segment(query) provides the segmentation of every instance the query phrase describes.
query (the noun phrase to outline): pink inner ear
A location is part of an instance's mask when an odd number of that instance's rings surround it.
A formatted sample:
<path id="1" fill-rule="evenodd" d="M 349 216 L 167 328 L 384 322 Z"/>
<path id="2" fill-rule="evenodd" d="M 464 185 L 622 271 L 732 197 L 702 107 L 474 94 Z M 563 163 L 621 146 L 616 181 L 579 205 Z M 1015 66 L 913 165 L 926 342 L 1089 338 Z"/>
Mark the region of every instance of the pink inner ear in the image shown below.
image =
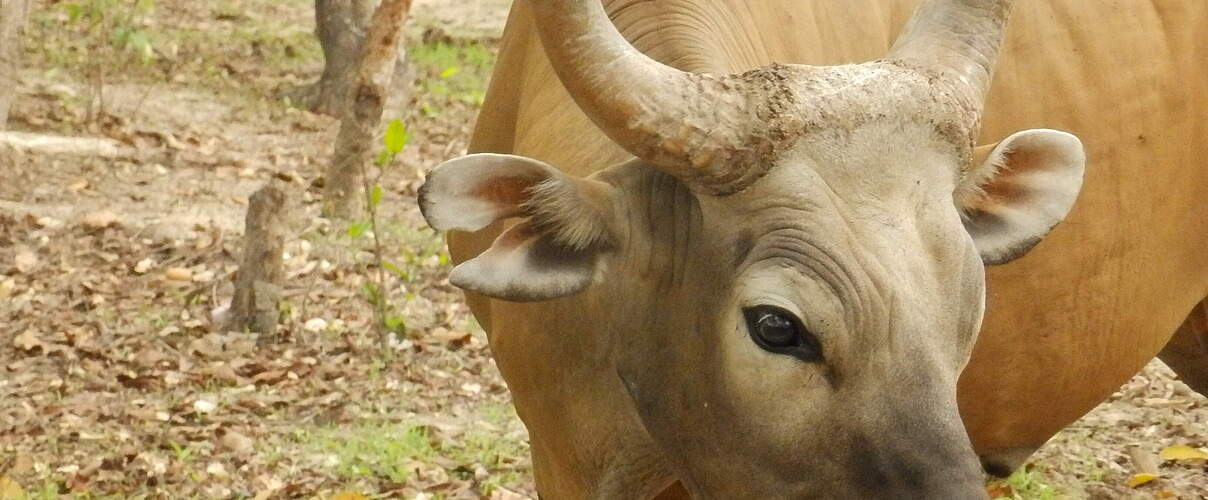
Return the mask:
<path id="1" fill-rule="evenodd" d="M 477 231 L 499 220 L 520 215 L 526 199 L 532 195 L 527 190 L 552 177 L 559 175 L 556 169 L 531 159 L 509 155 L 475 154 L 448 161 L 435 168 L 429 175 L 419 194 L 420 207 L 429 224 L 439 230 Z"/>
<path id="2" fill-rule="evenodd" d="M 976 209 L 987 209 L 994 205 L 1002 204 L 1009 205 L 1026 203 L 1029 197 L 1038 192 L 1030 184 L 1029 175 L 1037 173 L 1037 169 L 1044 169 L 1045 165 L 1054 161 L 1044 151 L 1031 148 L 1008 150 L 999 161 L 1000 165 L 997 173 L 988 184 L 981 186 L 986 196 L 969 208 Z"/>
<path id="3" fill-rule="evenodd" d="M 1080 178 L 1082 159 L 1072 157 L 1071 145 L 1055 141 L 1050 134 L 1013 135 L 1013 141 L 1005 145 L 1003 152 L 996 152 L 997 158 L 989 158 L 994 164 L 981 167 L 993 170 L 979 186 L 981 194 L 964 203 L 966 210 L 995 211 L 997 207 L 1021 207 L 1038 202 L 1044 204 L 1046 198 L 1066 188 L 1060 184 L 1069 183 L 1065 178 L 1076 170 L 1076 177 Z M 1072 171 L 1070 167 L 1075 164 L 1079 165 Z M 1079 143 L 1076 149 L 1081 152 Z"/>
<path id="4" fill-rule="evenodd" d="M 473 191 L 471 195 L 492 203 L 498 206 L 510 209 L 518 206 L 525 202 L 530 188 L 541 180 L 532 178 L 517 176 L 497 177 L 478 184 Z"/>
<path id="5" fill-rule="evenodd" d="M 1067 133 L 1050 130 L 1030 130 L 1014 134 L 997 145 L 986 160 L 965 178 L 967 183 L 953 197 L 962 210 L 964 223 L 987 264 L 1003 263 L 1023 255 L 1067 215 L 1080 190 L 1085 162 L 1085 154 L 1077 138 Z"/>

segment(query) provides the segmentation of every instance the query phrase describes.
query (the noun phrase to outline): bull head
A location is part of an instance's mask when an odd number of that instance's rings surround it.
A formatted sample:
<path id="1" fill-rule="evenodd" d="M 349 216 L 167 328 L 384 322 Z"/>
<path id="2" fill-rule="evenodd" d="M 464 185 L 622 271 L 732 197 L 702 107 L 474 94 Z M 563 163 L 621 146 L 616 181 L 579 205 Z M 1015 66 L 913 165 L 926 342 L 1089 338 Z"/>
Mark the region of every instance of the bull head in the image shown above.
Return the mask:
<path id="1" fill-rule="evenodd" d="M 585 178 L 573 178 L 535 159 L 482 153 L 453 160 L 435 168 L 421 192 L 421 209 L 436 230 L 476 231 L 506 217 L 524 219 L 501 235 L 485 253 L 454 268 L 451 281 L 462 288 L 506 301 L 553 301 L 546 320 L 576 334 L 598 336 L 643 425 L 686 487 L 697 497 L 746 498 L 860 497 L 889 492 L 916 498 L 983 497 L 980 470 L 956 410 L 956 380 L 970 354 L 984 311 L 984 266 L 1020 257 L 1066 216 L 1080 188 L 1085 155 L 1077 138 L 1059 131 L 1022 131 L 993 146 L 975 149 L 980 117 L 1011 5 L 1007 0 L 928 0 L 921 6 L 886 59 L 864 64 L 829 67 L 775 65 L 727 76 L 681 72 L 646 57 L 627 43 L 594 0 L 531 0 L 546 51 L 563 84 L 596 126 L 637 158 Z"/>

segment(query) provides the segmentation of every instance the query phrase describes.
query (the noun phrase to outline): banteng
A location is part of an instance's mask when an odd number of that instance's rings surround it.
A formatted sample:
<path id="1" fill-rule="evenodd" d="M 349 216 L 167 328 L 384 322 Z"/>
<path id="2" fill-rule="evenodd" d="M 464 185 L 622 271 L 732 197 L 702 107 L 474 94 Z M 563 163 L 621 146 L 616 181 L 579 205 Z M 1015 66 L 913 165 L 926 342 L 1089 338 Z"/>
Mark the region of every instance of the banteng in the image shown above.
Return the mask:
<path id="1" fill-rule="evenodd" d="M 431 226 L 451 232 L 452 282 L 465 289 L 531 435 L 537 487 L 547 499 L 672 497 L 688 493 L 697 498 L 983 498 L 982 469 L 1007 473 L 1056 432 L 1101 401 L 1180 333 L 1165 357 L 1200 391 L 1208 384 L 1204 318 L 1179 327 L 1208 291 L 1208 73 L 1208 1 L 964 0 L 664 0 L 518 0 L 509 19 L 496 72 L 472 142 L 473 154 L 434 169 L 419 200 Z"/>

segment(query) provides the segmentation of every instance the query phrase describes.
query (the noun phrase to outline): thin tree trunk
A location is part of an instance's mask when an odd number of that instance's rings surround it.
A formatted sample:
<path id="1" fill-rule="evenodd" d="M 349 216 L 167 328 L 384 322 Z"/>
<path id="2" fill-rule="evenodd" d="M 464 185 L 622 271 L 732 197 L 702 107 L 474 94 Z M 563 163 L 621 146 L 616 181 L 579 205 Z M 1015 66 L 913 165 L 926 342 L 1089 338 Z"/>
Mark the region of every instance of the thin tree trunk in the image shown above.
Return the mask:
<path id="1" fill-rule="evenodd" d="M 320 42 L 325 58 L 324 70 L 319 80 L 309 89 L 303 99 L 311 111 L 340 118 L 350 104 L 353 90 L 357 83 L 357 69 L 370 20 L 378 4 L 379 0 L 315 0 L 316 35 Z M 408 66 L 405 62 L 405 52 L 399 50 L 399 61 L 396 65 L 393 94 L 397 94 L 400 100 L 406 100 L 409 87 Z"/>
<path id="2" fill-rule="evenodd" d="M 268 340 L 276 331 L 279 318 L 279 305 L 283 292 L 283 250 L 287 225 L 284 217 L 286 196 L 280 188 L 272 184 L 268 184 L 251 195 L 246 216 L 244 255 L 237 277 L 234 297 L 231 304 L 229 320 L 226 326 L 227 330 L 236 331 L 248 330 L 260 333 L 262 342 Z"/>
<path id="3" fill-rule="evenodd" d="M 321 45 L 325 59 L 324 71 L 314 86 L 309 106 L 312 111 L 338 117 L 348 102 L 356 79 L 356 67 L 369 21 L 378 0 L 315 0 L 316 35 Z"/>
<path id="4" fill-rule="evenodd" d="M 29 0 L 0 0 L 0 131 L 5 129 L 11 104 L 16 92 L 17 76 L 20 67 L 21 51 L 21 41 L 30 6 Z"/>
<path id="5" fill-rule="evenodd" d="M 334 157 L 327 171 L 324 198 L 326 215 L 349 219 L 360 212 L 363 202 L 361 195 L 363 170 L 370 159 L 397 64 L 404 22 L 412 0 L 384 0 L 373 15 L 357 69 L 357 78 L 351 103 L 343 116 L 335 147 Z"/>

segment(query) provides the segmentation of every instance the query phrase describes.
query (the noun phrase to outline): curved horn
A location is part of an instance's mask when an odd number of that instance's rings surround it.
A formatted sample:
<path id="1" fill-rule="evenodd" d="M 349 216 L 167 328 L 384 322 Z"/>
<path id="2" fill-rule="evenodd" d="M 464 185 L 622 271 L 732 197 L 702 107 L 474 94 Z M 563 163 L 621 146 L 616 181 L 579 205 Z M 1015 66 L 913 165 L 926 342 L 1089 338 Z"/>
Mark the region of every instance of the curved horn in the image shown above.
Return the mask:
<path id="1" fill-rule="evenodd" d="M 1009 0 L 926 0 L 916 11 L 891 50 L 889 58 L 938 71 L 968 91 L 969 105 L 980 114 L 991 80 L 1013 1 Z"/>
<path id="2" fill-rule="evenodd" d="M 779 114 L 768 111 L 776 104 L 772 94 L 778 94 L 775 76 L 764 70 L 729 76 L 687 73 L 659 63 L 633 48 L 609 20 L 600 0 L 531 0 L 541 39 L 552 66 L 576 103 L 608 136 L 632 154 L 674 175 L 709 179 L 711 184 L 733 184 L 754 174 L 748 171 L 773 144 Z"/>

